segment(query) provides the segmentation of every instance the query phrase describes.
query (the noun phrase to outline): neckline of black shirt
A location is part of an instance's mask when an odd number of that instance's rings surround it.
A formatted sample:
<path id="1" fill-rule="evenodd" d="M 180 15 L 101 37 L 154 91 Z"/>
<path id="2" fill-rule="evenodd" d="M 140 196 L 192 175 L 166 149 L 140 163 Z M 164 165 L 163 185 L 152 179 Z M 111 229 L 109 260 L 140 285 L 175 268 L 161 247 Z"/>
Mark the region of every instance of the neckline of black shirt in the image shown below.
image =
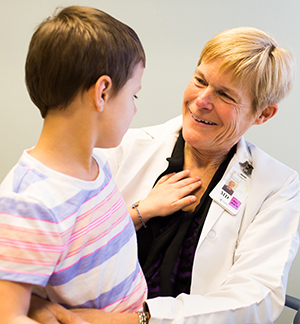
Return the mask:
<path id="1" fill-rule="evenodd" d="M 193 244 L 197 245 L 208 211 L 212 201 L 209 195 L 212 190 L 221 179 L 228 165 L 237 150 L 235 144 L 214 175 L 209 185 L 198 204 L 193 212 L 188 213 L 181 210 L 173 214 L 166 217 L 156 217 L 151 219 L 147 224 L 147 228 L 142 228 L 137 232 L 139 260 L 146 278 L 150 285 L 151 278 L 159 266 L 160 278 L 160 288 L 158 294 L 152 294 L 149 289 L 149 297 L 164 296 L 174 296 L 174 290 L 172 286 L 171 278 L 175 263 L 178 257 L 179 250 L 183 243 L 194 217 L 201 217 L 197 233 L 196 240 Z M 183 170 L 184 158 L 184 150 L 185 142 L 181 130 L 173 150 L 171 157 L 167 158 L 169 164 L 167 168 L 157 179 L 155 183 L 164 175 L 174 172 L 178 172 Z M 186 284 L 187 290 L 182 292 L 189 293 L 191 277 Z M 190 266 L 192 270 L 192 262 Z"/>

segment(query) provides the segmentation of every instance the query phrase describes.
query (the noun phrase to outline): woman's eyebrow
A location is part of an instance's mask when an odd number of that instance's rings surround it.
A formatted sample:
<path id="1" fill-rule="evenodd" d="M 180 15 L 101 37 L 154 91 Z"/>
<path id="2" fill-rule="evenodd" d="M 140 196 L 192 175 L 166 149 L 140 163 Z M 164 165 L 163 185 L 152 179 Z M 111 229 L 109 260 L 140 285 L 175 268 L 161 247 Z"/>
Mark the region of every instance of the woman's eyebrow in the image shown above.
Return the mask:
<path id="1" fill-rule="evenodd" d="M 197 75 L 203 78 L 204 79 L 206 79 L 203 73 L 197 69 L 195 71 L 195 75 Z"/>
<path id="2" fill-rule="evenodd" d="M 227 93 L 228 95 L 233 96 L 233 100 L 234 98 L 237 102 L 238 101 L 241 99 L 238 93 L 239 92 L 234 90 L 234 89 L 226 87 L 227 86 L 218 86 L 217 88 L 215 87 L 217 91 L 221 91 L 220 90 Z M 195 75 L 200 77 L 204 79 L 206 82 L 206 78 L 205 76 L 202 72 L 197 69 L 196 68 Z"/>

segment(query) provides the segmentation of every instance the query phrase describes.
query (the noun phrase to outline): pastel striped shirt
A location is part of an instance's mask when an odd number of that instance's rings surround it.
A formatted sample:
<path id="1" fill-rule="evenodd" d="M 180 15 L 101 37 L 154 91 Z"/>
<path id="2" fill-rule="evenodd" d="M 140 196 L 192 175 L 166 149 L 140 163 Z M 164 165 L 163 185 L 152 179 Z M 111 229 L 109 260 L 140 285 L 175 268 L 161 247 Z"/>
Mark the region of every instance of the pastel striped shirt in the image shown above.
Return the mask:
<path id="1" fill-rule="evenodd" d="M 32 157 L 25 151 L 17 164 L 10 172 L 0 186 L 0 279 L 33 284 L 33 291 L 39 295 L 68 307 L 83 307 L 103 309 L 107 311 L 128 312 L 140 309 L 147 294 L 147 286 L 137 258 L 137 247 L 135 230 L 123 199 L 113 180 L 108 163 L 98 150 L 94 155 L 99 167 L 99 175 L 95 181 L 85 181 L 65 175 L 48 168 Z"/>

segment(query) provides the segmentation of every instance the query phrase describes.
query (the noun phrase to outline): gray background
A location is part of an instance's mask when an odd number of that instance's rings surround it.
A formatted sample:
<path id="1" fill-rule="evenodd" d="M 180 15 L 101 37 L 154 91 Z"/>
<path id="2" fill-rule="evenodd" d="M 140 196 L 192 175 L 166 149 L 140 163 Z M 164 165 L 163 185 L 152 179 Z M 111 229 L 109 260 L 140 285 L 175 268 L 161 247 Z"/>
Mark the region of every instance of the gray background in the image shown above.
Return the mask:
<path id="1" fill-rule="evenodd" d="M 229 28 L 241 26 L 253 26 L 270 33 L 281 45 L 290 49 L 300 64 L 300 0 L 208 0 L 187 0 L 183 1 L 171 0 L 108 0 L 70 1 L 48 0 L 0 0 L 0 41 L 1 46 L 0 61 L 0 182 L 15 163 L 24 149 L 36 144 L 42 125 L 42 120 L 36 107 L 31 103 L 24 84 L 24 65 L 29 41 L 36 26 L 53 12 L 56 7 L 76 4 L 96 7 L 105 11 L 134 28 L 140 36 L 147 55 L 147 68 L 144 74 L 143 87 L 137 102 L 138 112 L 131 126 L 136 127 L 160 123 L 180 114 L 183 90 L 192 76 L 202 47 L 215 34 Z M 246 138 L 254 143 L 279 160 L 300 172 L 300 158 L 298 143 L 300 133 L 298 122 L 300 116 L 299 107 L 299 69 L 295 85 L 291 94 L 279 104 L 279 112 L 272 120 L 262 126 L 255 126 L 246 133 Z M 288 293 L 300 297 L 300 284 L 299 275 L 300 257 L 299 252 L 290 272 Z M 291 323 L 293 312 L 285 309 L 275 324 Z"/>

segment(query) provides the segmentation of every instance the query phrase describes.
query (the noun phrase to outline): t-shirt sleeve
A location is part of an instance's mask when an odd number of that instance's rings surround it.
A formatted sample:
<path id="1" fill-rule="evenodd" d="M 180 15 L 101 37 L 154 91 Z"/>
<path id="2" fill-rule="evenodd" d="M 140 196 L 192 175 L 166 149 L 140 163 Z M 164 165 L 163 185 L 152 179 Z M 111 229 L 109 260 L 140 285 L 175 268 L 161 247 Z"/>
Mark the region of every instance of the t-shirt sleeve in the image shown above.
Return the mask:
<path id="1" fill-rule="evenodd" d="M 17 194 L 11 194 L 13 195 L 0 197 L 0 279 L 40 285 L 45 286 L 63 250 L 63 243 L 57 227 L 57 222 L 52 212 L 37 201 L 28 199 L 25 201 Z"/>

